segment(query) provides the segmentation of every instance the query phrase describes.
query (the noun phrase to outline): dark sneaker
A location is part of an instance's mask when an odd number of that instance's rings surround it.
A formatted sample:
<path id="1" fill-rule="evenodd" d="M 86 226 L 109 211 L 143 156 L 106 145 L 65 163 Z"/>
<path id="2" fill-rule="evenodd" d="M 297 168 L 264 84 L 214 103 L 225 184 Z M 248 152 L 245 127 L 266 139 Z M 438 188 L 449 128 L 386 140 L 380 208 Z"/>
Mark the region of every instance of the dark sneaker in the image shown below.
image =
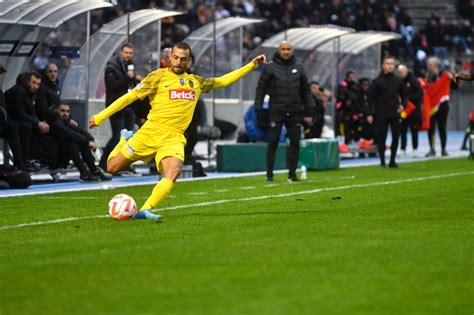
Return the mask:
<path id="1" fill-rule="evenodd" d="M 93 174 L 93 176 L 97 177 L 102 181 L 107 181 L 112 180 L 112 175 L 108 173 L 103 172 L 101 169 L 97 169 Z"/>
<path id="2" fill-rule="evenodd" d="M 81 174 L 79 181 L 84 182 L 95 182 L 99 181 L 99 177 L 97 177 L 91 174 L 83 174 L 82 176 Z"/>
<path id="3" fill-rule="evenodd" d="M 436 154 L 435 150 L 430 150 L 426 155 L 426 157 L 432 157 L 436 156 Z"/>
<path id="4" fill-rule="evenodd" d="M 26 163 L 21 166 L 20 165 L 20 169 L 24 171 L 29 173 L 34 172 L 37 170 L 32 166 L 29 165 L 29 163 Z"/>
<path id="5" fill-rule="evenodd" d="M 294 176 L 290 176 L 288 179 L 288 181 L 289 183 L 294 182 L 298 182 L 299 180 L 296 176 L 295 174 Z"/>
<path id="6" fill-rule="evenodd" d="M 445 150 L 443 150 L 441 155 L 444 156 L 449 156 L 448 152 Z"/>
<path id="7" fill-rule="evenodd" d="M 29 160 L 25 163 L 25 167 L 29 168 L 31 171 L 29 172 L 33 172 L 41 170 L 41 163 L 37 160 L 36 160 L 32 159 L 34 160 Z"/>
<path id="8" fill-rule="evenodd" d="M 273 180 L 273 171 L 268 171 L 267 169 L 266 176 L 266 181 L 272 182 Z"/>
<path id="9" fill-rule="evenodd" d="M 393 161 L 389 163 L 389 168 L 398 168 L 399 167 L 397 163 Z"/>

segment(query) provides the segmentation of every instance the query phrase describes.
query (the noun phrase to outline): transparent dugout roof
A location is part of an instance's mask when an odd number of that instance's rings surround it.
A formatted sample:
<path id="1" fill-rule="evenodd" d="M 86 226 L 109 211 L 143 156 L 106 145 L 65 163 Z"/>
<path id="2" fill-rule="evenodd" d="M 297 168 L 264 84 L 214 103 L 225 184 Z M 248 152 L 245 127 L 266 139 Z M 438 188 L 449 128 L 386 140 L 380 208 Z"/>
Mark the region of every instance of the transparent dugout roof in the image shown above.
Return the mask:
<path id="1" fill-rule="evenodd" d="M 129 19 L 126 14 L 117 18 L 103 27 L 91 36 L 90 43 L 90 58 L 89 63 L 91 66 L 89 70 L 89 95 L 93 98 L 96 92 L 108 61 L 121 44 L 127 40 L 127 27 L 128 19 L 130 20 L 129 30 L 131 35 L 135 32 L 146 25 L 164 18 L 182 14 L 181 12 L 150 9 L 136 11 L 129 14 Z M 81 58 L 74 60 L 66 75 L 61 95 L 63 99 L 76 100 L 85 99 L 86 95 L 87 75 L 87 42 L 81 48 L 80 54 Z"/>
<path id="2" fill-rule="evenodd" d="M 195 61 L 198 61 L 203 53 L 212 45 L 213 39 L 213 23 L 208 23 L 191 33 L 184 41 L 189 44 L 192 50 L 195 57 Z M 240 27 L 253 24 L 259 23 L 263 20 L 246 18 L 236 17 L 229 17 L 222 19 L 216 21 L 216 38 L 220 37 Z"/>

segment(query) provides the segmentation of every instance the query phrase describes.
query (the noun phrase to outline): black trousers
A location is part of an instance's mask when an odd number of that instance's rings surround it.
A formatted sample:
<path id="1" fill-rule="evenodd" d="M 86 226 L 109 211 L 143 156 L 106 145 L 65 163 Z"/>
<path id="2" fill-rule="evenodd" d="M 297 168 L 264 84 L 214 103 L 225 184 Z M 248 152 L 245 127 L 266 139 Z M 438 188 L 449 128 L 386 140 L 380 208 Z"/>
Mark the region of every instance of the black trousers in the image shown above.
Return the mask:
<path id="1" fill-rule="evenodd" d="M 24 149 L 22 145 L 23 144 L 22 139 L 30 139 L 32 126 L 28 123 L 17 124 L 11 121 L 6 121 L 1 128 L 0 135 L 6 139 L 9 145 L 12 152 L 13 158 L 13 163 L 15 167 L 20 168 L 24 165 L 26 161 L 27 155 L 23 154 L 29 154 L 29 147 L 25 145 Z"/>
<path id="2" fill-rule="evenodd" d="M 381 164 L 385 164 L 385 144 L 387 137 L 388 131 L 389 126 L 390 128 L 392 137 L 390 162 L 395 162 L 395 158 L 397 153 L 400 131 L 400 117 L 397 115 L 389 115 L 377 114 L 375 120 L 377 131 L 377 143 Z"/>
<path id="3" fill-rule="evenodd" d="M 430 126 L 428 131 L 428 135 L 429 139 L 430 149 L 434 151 L 435 149 L 435 134 L 436 126 L 438 126 L 439 135 L 441 143 L 441 148 L 443 152 L 446 148 L 447 138 L 447 122 L 449 111 L 449 106 L 448 102 L 443 102 L 439 107 L 438 111 L 430 118 Z"/>
<path id="4" fill-rule="evenodd" d="M 370 124 L 367 122 L 365 117 L 362 119 L 364 119 L 361 123 L 361 128 L 360 137 L 364 139 L 371 140 L 375 140 L 376 138 L 376 132 L 374 124 Z"/>
<path id="5" fill-rule="evenodd" d="M 59 166 L 66 167 L 71 159 L 77 168 L 81 175 L 85 175 L 89 173 L 89 170 L 92 174 L 97 170 L 97 166 L 95 164 L 95 159 L 91 151 L 87 145 L 81 145 L 75 142 L 71 142 L 61 141 L 59 153 Z"/>
<path id="6" fill-rule="evenodd" d="M 14 133 L 5 136 L 10 138 L 8 139 L 14 158 L 14 163 L 19 163 L 24 164 L 30 158 L 32 142 L 33 126 L 28 122 L 13 120 L 7 121 L 11 125 L 17 126 L 10 130 Z M 19 156 L 17 162 L 15 162 L 15 155 Z"/>
<path id="7" fill-rule="evenodd" d="M 311 132 L 311 138 L 321 138 L 322 132 L 324 125 L 324 115 L 317 115 L 315 119 L 312 127 L 310 128 Z"/>
<path id="8" fill-rule="evenodd" d="M 112 132 L 112 136 L 106 145 L 104 149 L 103 153 L 99 162 L 99 166 L 104 169 L 106 169 L 107 158 L 112 151 L 118 143 L 120 139 L 120 132 L 122 129 L 133 130 L 134 126 L 135 119 L 135 115 L 132 107 L 129 106 L 115 114 L 110 117 L 110 120 Z"/>
<path id="9" fill-rule="evenodd" d="M 418 145 L 418 131 L 419 123 L 415 122 L 409 120 L 403 119 L 401 123 L 401 134 L 400 132 L 401 138 L 401 148 L 402 150 L 406 150 L 407 142 L 407 134 L 409 128 L 411 134 L 412 140 L 413 149 L 417 151 Z"/>
<path id="10" fill-rule="evenodd" d="M 299 156 L 299 145 L 301 134 L 302 120 L 302 116 L 298 115 L 289 116 L 270 113 L 269 140 L 267 154 L 267 177 L 273 177 L 273 169 L 282 126 L 285 125 L 290 142 L 287 153 L 287 159 L 289 171 L 289 177 L 293 177 L 296 176 L 296 169 Z"/>

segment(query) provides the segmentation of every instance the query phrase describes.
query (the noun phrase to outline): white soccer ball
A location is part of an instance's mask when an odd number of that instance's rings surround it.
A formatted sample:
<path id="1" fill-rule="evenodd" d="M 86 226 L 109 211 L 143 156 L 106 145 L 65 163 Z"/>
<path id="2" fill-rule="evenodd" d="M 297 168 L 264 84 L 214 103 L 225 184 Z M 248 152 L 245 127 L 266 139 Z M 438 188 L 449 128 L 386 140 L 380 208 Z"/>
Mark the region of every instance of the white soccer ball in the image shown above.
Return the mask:
<path id="1" fill-rule="evenodd" d="M 118 194 L 111 199 L 108 205 L 110 215 L 112 219 L 117 220 L 124 220 L 131 219 L 138 211 L 136 203 L 132 197 L 128 195 L 124 194 Z"/>

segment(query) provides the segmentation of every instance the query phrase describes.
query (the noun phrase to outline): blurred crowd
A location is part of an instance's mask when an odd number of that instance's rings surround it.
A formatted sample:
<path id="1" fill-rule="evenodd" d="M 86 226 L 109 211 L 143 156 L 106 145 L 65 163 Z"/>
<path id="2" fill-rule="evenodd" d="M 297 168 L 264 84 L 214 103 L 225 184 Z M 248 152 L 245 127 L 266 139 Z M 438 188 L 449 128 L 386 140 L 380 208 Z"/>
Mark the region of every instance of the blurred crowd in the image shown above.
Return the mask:
<path id="1" fill-rule="evenodd" d="M 459 15 L 454 20 L 448 21 L 435 9 L 422 29 L 417 29 L 413 26 L 412 19 L 405 9 L 395 0 L 384 1 L 366 0 L 326 0 L 322 1 L 310 0 L 298 1 L 286 0 L 259 0 L 195 1 L 177 0 L 137 1 L 117 0 L 117 6 L 110 10 L 104 10 L 102 16 L 96 16 L 95 28 L 126 12 L 146 8 L 156 8 L 186 12 L 186 14 L 164 20 L 164 35 L 163 42 L 165 46 L 184 39 L 189 33 L 213 20 L 213 9 L 215 18 L 219 19 L 231 16 L 261 18 L 265 21 L 257 27 L 247 28 L 244 37 L 244 47 L 247 52 L 251 51 L 264 40 L 286 29 L 313 25 L 330 24 L 352 28 L 358 31 L 387 31 L 399 33 L 403 38 L 397 43 L 386 43 L 384 49 L 390 54 L 405 60 L 417 60 L 419 64 L 423 64 L 427 55 L 435 55 L 443 61 L 447 59 L 448 53 L 454 51 L 470 55 L 473 48 L 474 31 L 472 26 L 474 13 L 474 2 L 467 0 L 458 0 L 457 7 Z M 415 72 L 421 71 L 421 67 L 416 67 Z"/>
<path id="2" fill-rule="evenodd" d="M 200 0 L 196 1 L 184 0 L 113 0 L 114 7 L 102 10 L 91 11 L 91 30 L 92 34 L 105 24 L 122 15 L 141 9 L 153 8 L 186 12 L 184 14 L 162 19 L 162 47 L 170 47 L 174 43 L 185 39 L 190 33 L 216 19 L 220 19 L 232 16 L 259 18 L 264 21 L 257 26 L 244 27 L 244 59 L 264 40 L 286 29 L 314 25 L 330 24 L 352 28 L 358 31 L 386 31 L 398 33 L 402 36 L 402 40 L 383 43 L 383 53 L 396 56 L 404 62 L 414 66 L 414 72 L 418 75 L 423 75 L 423 68 L 427 56 L 435 55 L 446 65 L 451 58 L 459 69 L 469 70 L 473 67 L 471 53 L 473 48 L 474 30 L 473 26 L 474 4 L 469 0 L 459 0 L 457 4 L 458 14 L 455 18 L 448 21 L 435 8 L 424 26 L 418 29 L 413 25 L 412 18 L 397 0 L 382 1 L 368 0 L 325 0 L 321 1 L 311 0 L 298 1 L 286 0 L 226 0 L 218 1 Z M 72 19 L 64 24 L 60 31 L 54 32 L 39 51 L 34 66 L 42 70 L 47 63 L 47 45 L 81 46 L 79 33 L 86 33 L 82 26 L 86 23 L 80 19 Z M 156 49 L 155 39 L 156 25 L 151 25 L 149 30 L 140 36 L 145 38 L 138 39 L 141 49 L 136 58 L 152 64 L 146 68 L 154 67 L 158 60 L 158 54 L 153 53 Z M 57 65 L 62 69 L 69 66 L 67 58 Z M 232 60 L 229 56 L 225 56 L 226 65 Z M 226 41 L 235 41 L 235 38 L 226 38 Z M 221 72 L 226 72 L 225 66 Z M 228 54 L 233 52 L 222 52 Z"/>

